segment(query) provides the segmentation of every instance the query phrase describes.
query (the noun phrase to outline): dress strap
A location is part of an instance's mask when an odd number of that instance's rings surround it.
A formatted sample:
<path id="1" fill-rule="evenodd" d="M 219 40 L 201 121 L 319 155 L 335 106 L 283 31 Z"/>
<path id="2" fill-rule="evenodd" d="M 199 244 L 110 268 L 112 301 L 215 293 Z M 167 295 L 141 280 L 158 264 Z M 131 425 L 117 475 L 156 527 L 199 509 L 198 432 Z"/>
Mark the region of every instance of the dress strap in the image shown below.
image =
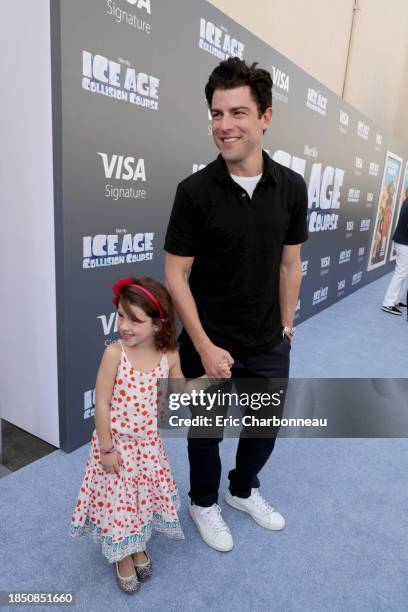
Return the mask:
<path id="1" fill-rule="evenodd" d="M 166 370 L 168 371 L 169 369 L 169 365 L 168 358 L 166 353 L 163 353 L 162 356 L 160 363 L 160 366 L 162 363 L 164 359 Z"/>
<path id="2" fill-rule="evenodd" d="M 120 343 L 121 349 L 121 355 L 125 357 L 127 360 L 127 355 L 124 347 L 121 340 L 118 340 L 119 345 Z"/>

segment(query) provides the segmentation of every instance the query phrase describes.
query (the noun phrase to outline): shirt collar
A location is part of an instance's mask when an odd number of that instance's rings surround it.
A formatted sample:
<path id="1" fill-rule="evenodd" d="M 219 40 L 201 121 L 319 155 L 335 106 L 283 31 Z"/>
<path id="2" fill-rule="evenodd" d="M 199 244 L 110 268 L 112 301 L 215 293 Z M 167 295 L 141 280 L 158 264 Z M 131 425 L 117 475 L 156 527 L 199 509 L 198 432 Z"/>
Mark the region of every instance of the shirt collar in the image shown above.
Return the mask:
<path id="1" fill-rule="evenodd" d="M 262 153 L 264 164 L 264 168 L 261 180 L 268 180 L 272 179 L 276 184 L 279 180 L 276 168 L 276 164 L 267 153 L 263 149 Z M 216 179 L 222 182 L 230 179 L 230 175 L 225 161 L 221 154 L 219 154 L 216 160 Z"/>

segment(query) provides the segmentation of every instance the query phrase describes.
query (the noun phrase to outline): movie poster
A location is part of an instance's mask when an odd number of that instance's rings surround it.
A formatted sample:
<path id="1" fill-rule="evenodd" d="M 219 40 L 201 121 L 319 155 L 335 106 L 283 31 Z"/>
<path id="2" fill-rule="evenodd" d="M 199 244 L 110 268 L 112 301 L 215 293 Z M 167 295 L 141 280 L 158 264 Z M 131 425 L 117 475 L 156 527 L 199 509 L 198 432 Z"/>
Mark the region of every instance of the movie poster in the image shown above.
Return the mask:
<path id="1" fill-rule="evenodd" d="M 391 231 L 391 226 L 398 190 L 399 181 L 402 163 L 402 159 L 389 151 L 386 156 L 378 206 L 371 247 L 367 270 L 369 271 L 385 264 L 388 247 Z"/>
<path id="2" fill-rule="evenodd" d="M 405 167 L 405 172 L 401 188 L 399 203 L 395 210 L 394 217 L 393 215 L 393 220 L 391 236 L 392 237 L 395 231 L 402 205 L 405 200 L 408 196 L 408 161 Z M 396 259 L 396 254 L 393 244 L 390 250 L 390 255 L 389 260 L 391 261 Z"/>

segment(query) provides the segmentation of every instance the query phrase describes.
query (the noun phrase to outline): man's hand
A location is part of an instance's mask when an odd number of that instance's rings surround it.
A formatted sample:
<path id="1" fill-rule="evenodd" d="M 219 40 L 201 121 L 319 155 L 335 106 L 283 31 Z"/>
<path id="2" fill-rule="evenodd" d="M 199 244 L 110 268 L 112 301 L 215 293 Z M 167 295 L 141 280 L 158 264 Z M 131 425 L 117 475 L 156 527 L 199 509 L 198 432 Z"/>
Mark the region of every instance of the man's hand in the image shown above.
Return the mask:
<path id="1" fill-rule="evenodd" d="M 232 364 L 233 366 L 234 361 L 229 352 L 211 343 L 209 343 L 202 349 L 199 352 L 200 357 L 207 376 L 211 379 L 224 378 L 228 378 L 231 376 L 230 371 Z"/>

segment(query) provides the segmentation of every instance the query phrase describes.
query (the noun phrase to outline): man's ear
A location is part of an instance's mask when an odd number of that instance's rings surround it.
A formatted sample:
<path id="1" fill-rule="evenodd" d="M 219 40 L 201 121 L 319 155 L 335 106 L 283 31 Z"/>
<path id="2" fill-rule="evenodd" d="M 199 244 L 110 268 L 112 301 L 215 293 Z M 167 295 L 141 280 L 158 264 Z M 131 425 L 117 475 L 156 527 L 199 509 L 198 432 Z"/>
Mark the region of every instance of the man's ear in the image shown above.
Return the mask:
<path id="1" fill-rule="evenodd" d="M 273 110 L 272 112 L 272 107 L 268 107 L 265 111 L 262 116 L 263 122 L 263 129 L 266 130 L 269 126 L 271 122 L 272 118 Z"/>

